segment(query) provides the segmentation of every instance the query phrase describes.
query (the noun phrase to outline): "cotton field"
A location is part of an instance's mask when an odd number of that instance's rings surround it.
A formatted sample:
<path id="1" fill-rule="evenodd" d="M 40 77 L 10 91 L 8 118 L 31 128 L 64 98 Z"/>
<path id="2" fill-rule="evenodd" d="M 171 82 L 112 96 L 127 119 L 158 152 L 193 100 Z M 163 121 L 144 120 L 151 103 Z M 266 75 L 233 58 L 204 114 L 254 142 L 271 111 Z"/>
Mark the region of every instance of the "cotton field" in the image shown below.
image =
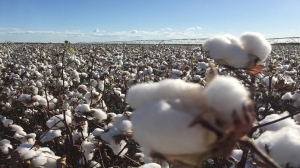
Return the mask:
<path id="1" fill-rule="evenodd" d="M 0 44 L 0 119 L 2 123 L 0 127 L 0 167 L 43 167 L 47 168 L 80 167 L 126 168 L 131 167 L 151 168 L 194 167 L 226 167 L 230 168 L 241 167 L 253 168 L 260 167 L 300 167 L 300 90 L 299 86 L 300 56 L 300 44 L 270 44 L 261 34 L 249 32 L 237 37 L 230 35 L 217 36 L 206 40 L 203 45 L 179 45 L 83 44 L 72 44 L 67 41 L 61 44 L 20 44 L 10 43 Z"/>

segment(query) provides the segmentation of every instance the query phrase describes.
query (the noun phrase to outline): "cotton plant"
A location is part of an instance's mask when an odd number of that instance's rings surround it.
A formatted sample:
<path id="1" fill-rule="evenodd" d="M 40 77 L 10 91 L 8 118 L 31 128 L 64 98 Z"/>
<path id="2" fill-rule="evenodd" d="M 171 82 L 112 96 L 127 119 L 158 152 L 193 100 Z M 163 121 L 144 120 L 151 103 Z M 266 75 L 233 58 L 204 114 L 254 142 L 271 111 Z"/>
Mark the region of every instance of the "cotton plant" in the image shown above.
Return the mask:
<path id="1" fill-rule="evenodd" d="M 271 52 L 271 46 L 268 41 L 264 37 L 264 36 L 258 33 L 246 32 L 239 38 L 233 36 L 228 34 L 207 39 L 203 44 L 203 48 L 207 51 L 210 58 L 215 60 L 218 64 L 232 67 L 237 68 L 248 68 L 250 69 L 256 65 L 265 61 Z"/>
<path id="2" fill-rule="evenodd" d="M 145 155 L 156 157 L 167 160 L 173 164 L 195 165 L 208 157 L 213 156 L 217 157 L 229 155 L 237 140 L 243 136 L 251 129 L 253 120 L 252 102 L 249 98 L 249 92 L 240 83 L 237 79 L 230 77 L 216 76 L 209 84 L 206 88 L 202 89 L 200 85 L 191 83 L 187 83 L 181 80 L 164 80 L 160 82 L 152 84 L 142 84 L 132 87 L 128 92 L 126 100 L 135 110 L 131 117 L 133 137 L 142 147 Z M 231 95 L 236 95 L 235 100 Z M 225 143 L 229 148 L 224 148 Z M 141 92 L 145 93 L 143 95 L 139 94 Z"/>
<path id="3" fill-rule="evenodd" d="M 278 130 L 274 131 L 266 131 L 255 140 L 256 144 L 263 150 L 283 167 L 299 167 L 300 165 L 298 151 L 299 153 L 299 140 L 300 136 L 299 131 L 300 127 L 297 125 L 298 126 L 288 127 L 284 127 Z M 256 160 L 260 160 L 260 158 L 256 156 Z"/>

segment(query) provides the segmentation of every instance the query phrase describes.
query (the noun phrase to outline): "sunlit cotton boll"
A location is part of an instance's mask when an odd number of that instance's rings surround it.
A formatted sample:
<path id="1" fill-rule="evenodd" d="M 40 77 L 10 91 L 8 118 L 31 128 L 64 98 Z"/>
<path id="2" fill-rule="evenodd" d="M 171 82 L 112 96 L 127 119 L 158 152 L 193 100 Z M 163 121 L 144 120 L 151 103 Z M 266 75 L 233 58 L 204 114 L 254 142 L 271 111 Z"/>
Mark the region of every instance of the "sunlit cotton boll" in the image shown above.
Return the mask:
<path id="1" fill-rule="evenodd" d="M 239 41 L 239 39 L 235 38 L 232 36 L 228 36 L 222 35 L 224 36 L 219 36 L 208 39 L 204 42 L 203 47 L 203 48 L 209 52 L 209 57 L 215 60 L 220 64 L 224 65 L 228 65 L 237 68 L 243 68 L 248 66 L 250 60 L 248 56 L 243 50 L 241 45 Z"/>
<path id="2" fill-rule="evenodd" d="M 133 126 L 132 131 L 134 132 L 133 137 L 143 148 L 146 148 L 156 152 L 167 154 L 182 154 L 201 153 L 207 150 L 209 145 L 216 140 L 216 135 L 204 128 L 199 125 L 196 125 L 192 127 L 189 127 L 190 123 L 194 120 L 194 116 L 193 116 L 183 111 L 180 111 L 184 109 L 177 109 L 173 107 L 171 102 L 165 100 L 155 101 L 148 103 L 141 108 L 136 109 L 132 115 L 131 119 Z M 145 136 L 145 132 L 150 135 L 152 136 Z"/>
<path id="3" fill-rule="evenodd" d="M 260 60 L 261 62 L 265 61 L 267 57 L 271 52 L 272 47 L 271 46 L 270 44 L 265 38 L 262 34 L 253 32 L 244 32 L 240 38 L 241 42 L 242 42 L 244 51 L 248 54 L 251 54 L 257 56 Z"/>
<path id="4" fill-rule="evenodd" d="M 13 148 L 11 144 L 10 145 L 10 141 L 6 139 L 2 139 L 0 142 L 0 149 L 3 154 L 8 154 L 9 153 L 9 149 L 12 149 Z"/>
<path id="5" fill-rule="evenodd" d="M 72 120 L 70 116 L 66 115 L 64 116 L 63 114 L 59 114 L 61 115 L 56 115 L 50 118 L 46 123 L 47 126 L 49 127 L 47 128 L 54 129 L 64 128 L 65 126 L 65 124 L 63 122 L 65 116 L 66 124 L 67 124 L 67 125 L 71 123 Z"/>
<path id="6" fill-rule="evenodd" d="M 50 130 L 46 133 L 41 135 L 41 139 L 40 140 L 42 143 L 50 141 L 57 137 L 60 137 L 61 135 L 61 130 Z"/>
<path id="7" fill-rule="evenodd" d="M 276 131 L 267 131 L 265 132 L 257 139 L 255 141 L 259 148 L 260 148 L 264 151 L 269 154 L 269 156 L 273 159 L 283 167 L 286 167 L 287 164 L 292 167 L 300 167 L 300 158 L 299 154 L 300 146 L 300 128 L 298 127 L 285 127 Z"/>
<path id="8" fill-rule="evenodd" d="M 161 168 L 161 166 L 159 164 L 155 163 L 149 163 L 145 164 L 139 167 L 140 168 Z"/>
<path id="9" fill-rule="evenodd" d="M 170 79 L 166 79 L 158 83 L 149 83 L 138 85 L 133 86 L 135 87 L 130 88 L 127 95 L 126 96 L 126 100 L 130 105 L 130 106 L 134 108 L 138 108 L 149 102 L 157 100 L 166 99 L 174 99 L 179 98 L 178 96 L 183 99 L 186 98 L 194 100 L 196 102 L 201 102 L 202 98 L 198 96 L 202 94 L 202 89 L 200 85 L 197 84 L 187 83 L 179 79 L 175 80 Z M 139 94 L 142 93 L 144 94 Z"/>
<path id="10" fill-rule="evenodd" d="M 296 125 L 295 121 L 294 120 L 290 118 L 286 118 L 286 119 L 279 121 L 269 125 L 265 126 L 260 129 L 263 131 L 277 131 L 282 128 L 285 127 L 291 127 Z M 262 120 L 258 123 L 261 124 L 259 125 L 271 122 L 279 119 L 283 117 L 288 115 L 288 113 L 286 112 L 284 113 L 279 115 L 277 114 L 272 114 L 267 116 Z"/>
<path id="11" fill-rule="evenodd" d="M 242 84 L 236 78 L 230 77 L 220 76 L 216 76 L 209 84 L 205 89 L 204 92 L 206 99 L 207 105 L 212 109 L 216 110 L 218 117 L 221 121 L 224 121 L 229 124 L 233 122 L 232 119 L 233 121 L 232 115 L 233 111 L 236 111 L 239 117 L 244 117 L 243 108 L 243 107 L 248 105 L 250 102 L 249 96 L 250 94 Z"/>
<path id="12" fill-rule="evenodd" d="M 122 140 L 118 143 L 113 140 L 109 142 L 109 145 L 110 147 L 113 151 L 115 155 L 118 155 L 119 153 L 119 156 L 122 156 L 126 154 L 128 150 L 128 148 L 123 149 L 126 145 L 127 144 L 126 141 Z"/>

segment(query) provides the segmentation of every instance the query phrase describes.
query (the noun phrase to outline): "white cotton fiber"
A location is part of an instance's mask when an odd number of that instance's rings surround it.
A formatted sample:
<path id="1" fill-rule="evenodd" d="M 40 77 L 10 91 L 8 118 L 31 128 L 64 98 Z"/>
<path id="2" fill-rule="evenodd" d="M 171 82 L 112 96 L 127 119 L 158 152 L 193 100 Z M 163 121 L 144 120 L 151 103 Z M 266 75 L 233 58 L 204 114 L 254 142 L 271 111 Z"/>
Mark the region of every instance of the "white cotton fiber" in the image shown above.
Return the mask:
<path id="1" fill-rule="evenodd" d="M 236 78 L 230 77 L 221 76 L 217 76 L 213 78 L 213 79 L 205 89 L 204 88 L 204 93 L 206 97 L 206 101 L 209 108 L 216 110 L 219 115 L 219 119 L 223 120 L 224 121 L 228 121 L 232 120 L 232 112 L 235 110 L 239 116 L 244 116 L 242 109 L 244 105 L 248 105 L 249 101 L 249 93 L 243 85 Z"/>
<path id="2" fill-rule="evenodd" d="M 129 89 L 126 96 L 126 100 L 130 105 L 130 106 L 134 108 L 138 108 L 142 106 L 146 103 L 156 100 L 165 99 L 187 98 L 193 99 L 197 102 L 202 101 L 199 98 L 201 94 L 202 90 L 201 86 L 198 84 L 191 83 L 187 83 L 181 80 L 166 79 L 162 81 L 157 83 L 153 83 L 149 84 L 147 83 L 136 85 Z"/>
<path id="3" fill-rule="evenodd" d="M 132 127 L 132 125 L 131 121 L 127 120 L 124 120 L 116 124 L 116 128 L 120 131 L 123 132 L 127 132 L 131 131 Z"/>
<path id="4" fill-rule="evenodd" d="M 9 127 L 7 126 L 13 123 L 13 120 L 9 119 L 6 119 L 6 117 L 2 117 L 4 118 L 2 121 L 4 126 L 7 127 Z"/>
<path id="5" fill-rule="evenodd" d="M 293 119 L 289 118 L 286 118 L 286 119 L 279 121 L 263 127 L 261 127 L 262 131 L 277 131 L 282 128 L 285 127 L 291 127 L 296 125 L 296 124 Z M 288 113 L 284 113 L 280 115 L 276 114 L 272 114 L 267 116 L 262 120 L 258 123 L 261 125 L 262 124 L 268 123 L 272 121 L 276 120 L 288 115 Z"/>
<path id="6" fill-rule="evenodd" d="M 244 51 L 248 54 L 251 54 L 256 56 L 261 59 L 259 60 L 262 62 L 263 62 L 271 52 L 272 47 L 271 46 L 270 44 L 265 38 L 262 34 L 258 33 L 250 32 L 246 32 L 245 34 L 244 32 L 240 38 L 241 42 L 242 42 Z"/>
<path id="7" fill-rule="evenodd" d="M 159 164 L 155 163 L 149 163 L 145 164 L 139 167 L 140 168 L 161 168 L 161 166 Z"/>
<path id="8" fill-rule="evenodd" d="M 292 99 L 292 97 L 291 92 L 287 92 L 280 98 L 283 100 L 288 100 Z"/>
<path id="9" fill-rule="evenodd" d="M 105 112 L 100 109 L 90 109 L 90 111 L 92 115 L 93 116 L 98 120 L 100 121 L 98 122 L 102 122 L 102 121 L 107 119 L 107 115 L 106 112 Z"/>
<path id="10" fill-rule="evenodd" d="M 108 142 L 112 141 L 114 136 L 122 134 L 119 130 L 111 128 L 108 132 L 105 132 L 100 135 L 101 139 L 102 139 L 107 142 Z"/>
<path id="11" fill-rule="evenodd" d="M 90 110 L 89 104 L 82 104 L 78 105 L 75 109 L 75 112 L 81 112 L 79 113 L 85 112 L 89 112 Z"/>
<path id="12" fill-rule="evenodd" d="M 240 161 L 243 153 L 244 152 L 240 149 L 235 149 L 231 152 L 231 156 L 238 161 Z"/>
<path id="13" fill-rule="evenodd" d="M 50 141 L 57 137 L 60 137 L 61 135 L 61 130 L 49 130 L 45 135 L 43 134 L 42 133 L 40 141 L 42 142 L 42 143 Z"/>
<path id="14" fill-rule="evenodd" d="M 63 123 L 64 117 L 64 115 L 62 114 L 58 115 L 56 115 L 50 118 L 46 123 L 46 124 L 48 127 L 49 128 L 53 129 L 57 129 L 65 127 L 65 124 Z M 66 123 L 67 125 L 71 123 L 72 120 L 70 116 L 66 115 L 65 114 Z"/>
<path id="15" fill-rule="evenodd" d="M 127 143 L 125 142 L 127 141 L 122 140 L 118 143 L 117 143 L 113 140 L 109 142 L 109 145 L 110 147 L 113 151 L 115 155 L 117 155 L 122 156 L 126 154 L 128 150 L 128 148 L 123 149 Z M 120 155 L 119 152 L 120 152 L 121 152 Z"/>
<path id="16" fill-rule="evenodd" d="M 95 136 L 99 136 L 104 133 L 104 130 L 100 128 L 97 128 L 91 133 Z"/>
<path id="17" fill-rule="evenodd" d="M 15 124 L 12 124 L 8 126 L 10 127 L 12 131 L 20 132 L 24 130 L 23 129 L 21 126 Z"/>
<path id="18" fill-rule="evenodd" d="M 289 163 L 291 166 L 296 167 L 300 167 L 300 157 L 299 153 L 300 149 L 300 129 L 299 125 L 294 127 L 285 127 L 276 131 L 267 131 L 265 132 L 257 139 L 255 141 L 259 148 L 260 148 L 266 152 L 268 152 L 271 158 L 272 158 L 283 167 L 284 167 Z"/>
<path id="19" fill-rule="evenodd" d="M 192 121 L 195 120 L 193 116 L 181 111 L 179 111 L 171 106 L 171 105 L 164 100 L 150 102 L 142 107 L 135 110 L 131 118 L 131 121 L 133 125 L 132 131 L 134 132 L 133 137 L 143 148 L 147 148 L 153 151 L 165 154 L 183 154 L 200 153 L 206 151 L 208 146 L 212 144 L 216 139 L 215 134 L 200 126 L 201 125 L 196 125 L 192 127 L 189 126 Z"/>
<path id="20" fill-rule="evenodd" d="M 300 99 L 300 93 L 297 92 L 293 94 L 292 97 L 293 100 L 296 100 Z"/>
<path id="21" fill-rule="evenodd" d="M 209 52 L 209 57 L 215 60 L 219 60 L 220 59 L 224 61 L 230 66 L 237 68 L 242 68 L 247 66 L 250 60 L 247 54 L 242 50 L 242 46 L 240 46 L 240 44 L 239 39 L 232 37 L 234 36 L 229 35 L 225 35 L 223 36 L 219 36 L 208 39 L 204 42 L 203 47 L 203 48 Z"/>
<path id="22" fill-rule="evenodd" d="M 41 154 L 40 155 L 31 159 L 32 164 L 36 167 L 39 167 L 44 165 L 44 163 L 45 165 L 47 161 L 47 157 L 46 157 Z"/>

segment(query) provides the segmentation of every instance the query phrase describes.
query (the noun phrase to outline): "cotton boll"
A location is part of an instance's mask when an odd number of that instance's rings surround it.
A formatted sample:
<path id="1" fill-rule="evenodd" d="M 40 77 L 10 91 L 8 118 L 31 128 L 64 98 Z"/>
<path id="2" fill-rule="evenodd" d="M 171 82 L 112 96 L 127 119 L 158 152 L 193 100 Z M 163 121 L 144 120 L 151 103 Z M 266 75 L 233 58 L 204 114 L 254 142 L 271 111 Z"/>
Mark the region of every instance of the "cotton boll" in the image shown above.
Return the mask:
<path id="1" fill-rule="evenodd" d="M 13 148 L 11 144 L 10 145 L 10 141 L 6 139 L 2 139 L 0 142 L 0 151 L 4 154 L 8 154 L 9 153 L 9 149 L 12 149 Z"/>
<path id="2" fill-rule="evenodd" d="M 136 109 L 131 117 L 131 121 L 133 125 L 132 131 L 134 132 L 133 137 L 143 148 L 147 148 L 153 151 L 165 154 L 185 154 L 200 153 L 205 152 L 208 148 L 216 139 L 216 135 L 199 125 L 196 125 L 192 127 L 189 126 L 194 119 L 194 117 L 184 112 L 177 110 L 164 100 L 160 100 L 146 104 L 141 108 Z M 146 131 L 149 136 L 144 136 Z"/>
<path id="3" fill-rule="evenodd" d="M 116 128 L 120 131 L 123 132 L 127 132 L 131 131 L 132 127 L 132 125 L 131 121 L 127 120 L 124 120 L 116 124 Z"/>
<path id="4" fill-rule="evenodd" d="M 46 123 L 46 126 L 47 124 L 48 128 L 55 129 L 64 128 L 65 126 L 64 122 L 63 124 L 64 116 L 63 114 L 59 114 L 61 115 L 56 115 L 50 118 Z M 66 123 L 67 125 L 71 123 L 72 120 L 70 116 L 65 115 Z"/>
<path id="5" fill-rule="evenodd" d="M 223 65 L 228 65 L 237 68 L 243 68 L 248 66 L 250 60 L 247 54 L 242 50 L 242 46 L 239 46 L 239 40 L 235 38 L 232 36 L 227 35 L 227 37 L 225 36 L 219 36 L 208 39 L 204 42 L 203 47 L 203 48 L 209 52 L 209 57 L 215 60 L 222 60 L 226 63 L 218 62 Z"/>
<path id="6" fill-rule="evenodd" d="M 266 77 L 262 79 L 262 82 L 266 84 L 268 87 L 270 83 L 270 78 L 271 77 L 267 76 Z M 273 77 L 272 77 L 271 81 L 271 85 L 273 88 L 276 83 L 277 81 L 277 78 Z"/>
<path id="7" fill-rule="evenodd" d="M 98 83 L 98 89 L 103 92 L 104 90 L 104 85 L 105 87 L 104 82 L 104 80 L 99 80 Z"/>
<path id="8" fill-rule="evenodd" d="M 240 161 L 243 153 L 244 152 L 240 149 L 234 149 L 231 154 L 232 157 L 238 161 Z"/>
<path id="9" fill-rule="evenodd" d="M 287 92 L 280 98 L 283 100 L 288 100 L 292 99 L 292 97 L 291 92 Z"/>
<path id="10" fill-rule="evenodd" d="M 244 51 L 248 54 L 251 54 L 257 56 L 260 60 L 261 62 L 265 61 L 267 57 L 271 52 L 271 51 L 272 48 L 270 44 L 265 38 L 262 34 L 258 33 L 250 32 L 246 32 L 245 34 L 244 32 L 240 38 L 241 42 L 242 42 Z"/>
<path id="11" fill-rule="evenodd" d="M 90 110 L 89 104 L 80 104 L 82 105 L 78 105 L 75 109 L 75 112 L 83 113 L 84 112 L 89 112 Z"/>
<path id="12" fill-rule="evenodd" d="M 81 147 L 86 151 L 92 151 L 95 147 L 95 146 L 92 142 L 84 141 L 81 143 Z"/>
<path id="13" fill-rule="evenodd" d="M 35 157 L 31 159 L 31 163 L 36 167 L 38 167 L 42 166 L 47 163 L 47 158 L 45 156 L 41 155 L 36 157 Z"/>
<path id="14" fill-rule="evenodd" d="M 93 115 L 99 122 L 103 122 L 102 121 L 107 119 L 107 114 L 103 111 L 100 109 L 91 109 L 90 112 L 92 113 L 92 117 Z"/>
<path id="15" fill-rule="evenodd" d="M 19 132 L 24 130 L 21 126 L 13 124 L 9 125 L 9 126 L 13 132 L 14 131 Z"/>
<path id="16" fill-rule="evenodd" d="M 288 118 L 285 119 L 280 121 L 266 126 L 260 128 L 264 131 L 277 131 L 282 128 L 285 127 L 291 127 L 296 125 L 296 123 L 292 120 L 294 119 Z M 268 123 L 275 120 L 279 119 L 287 115 L 288 115 L 288 113 L 284 113 L 280 115 L 276 114 L 272 114 L 267 116 L 262 120 L 258 123 L 261 125 L 262 124 Z"/>
<path id="17" fill-rule="evenodd" d="M 161 166 L 159 164 L 155 163 L 149 163 L 145 164 L 139 167 L 140 168 L 161 168 Z"/>
<path id="18" fill-rule="evenodd" d="M 50 141 L 57 137 L 60 137 L 61 135 L 61 130 L 49 130 L 46 134 L 42 134 L 41 137 L 40 141 L 43 143 Z"/>
<path id="19" fill-rule="evenodd" d="M 90 162 L 90 168 L 96 168 L 101 167 L 101 164 L 93 160 Z"/>
<path id="20" fill-rule="evenodd" d="M 105 132 L 100 135 L 101 139 L 102 139 L 107 142 L 110 143 L 108 142 L 112 141 L 114 136 L 122 134 L 119 130 L 111 128 L 108 132 Z"/>
<path id="21" fill-rule="evenodd" d="M 7 127 L 14 122 L 12 121 L 14 120 L 9 119 L 8 118 L 7 120 L 5 116 L 4 119 L 2 121 L 4 126 Z"/>
<path id="22" fill-rule="evenodd" d="M 283 167 L 284 167 L 289 163 L 291 166 L 296 167 L 300 167 L 300 159 L 299 155 L 300 145 L 300 130 L 299 126 L 295 127 L 285 127 L 276 131 L 267 131 L 262 134 L 259 138 L 255 140 L 255 142 L 258 146 L 260 148 L 264 151 L 268 153 L 272 159 L 273 159 Z"/>
<path id="23" fill-rule="evenodd" d="M 100 128 L 97 128 L 91 133 L 95 136 L 99 136 L 104 133 L 104 130 Z"/>
<path id="24" fill-rule="evenodd" d="M 300 93 L 298 93 L 299 91 L 295 93 L 294 93 L 291 98 L 292 100 L 296 100 L 300 99 Z"/>
<path id="25" fill-rule="evenodd" d="M 230 77 L 221 76 L 217 76 L 212 79 L 212 80 L 206 88 L 205 87 L 204 93 L 206 97 L 206 101 L 209 108 L 216 110 L 219 120 L 231 123 L 233 122 L 232 114 L 234 110 L 235 111 L 237 112 L 238 116 L 243 117 L 244 117 L 243 110 L 243 106 L 250 104 L 249 93 L 243 85 L 236 78 Z"/>
<path id="26" fill-rule="evenodd" d="M 130 104 L 130 106 L 134 108 L 138 108 L 142 106 L 146 103 L 157 100 L 164 99 L 188 98 L 192 99 L 196 102 L 201 102 L 202 98 L 201 96 L 202 90 L 201 86 L 197 84 L 191 83 L 187 83 L 181 80 L 178 80 L 166 79 L 162 81 L 157 83 L 145 84 L 147 83 L 143 84 L 136 85 L 130 88 L 127 93 L 126 97 L 126 101 Z M 142 94 L 139 93 L 144 93 Z"/>
<path id="27" fill-rule="evenodd" d="M 126 154 L 128 150 L 128 148 L 123 149 L 126 145 L 127 144 L 126 141 L 122 140 L 118 143 L 117 143 L 113 140 L 111 141 L 110 141 L 109 145 L 110 147 L 113 151 L 115 155 L 118 155 L 119 153 L 119 156 L 122 156 Z"/>

